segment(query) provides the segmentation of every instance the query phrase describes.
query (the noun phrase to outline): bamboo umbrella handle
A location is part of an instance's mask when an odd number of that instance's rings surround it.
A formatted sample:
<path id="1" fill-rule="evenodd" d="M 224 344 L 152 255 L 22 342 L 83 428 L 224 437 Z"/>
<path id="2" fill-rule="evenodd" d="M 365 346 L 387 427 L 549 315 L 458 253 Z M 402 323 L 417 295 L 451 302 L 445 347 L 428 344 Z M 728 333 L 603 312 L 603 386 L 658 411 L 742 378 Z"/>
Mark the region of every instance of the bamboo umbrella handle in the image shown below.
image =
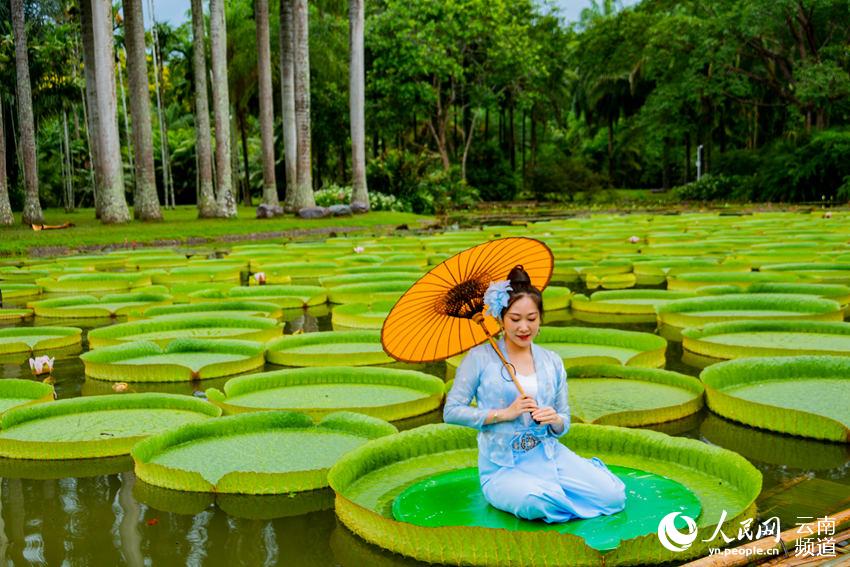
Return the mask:
<path id="1" fill-rule="evenodd" d="M 513 364 L 509 363 L 500 350 L 493 337 L 488 331 L 484 322 L 484 318 L 481 313 L 477 313 L 473 316 L 473 320 L 477 322 L 485 333 L 490 344 L 499 357 L 509 374 L 514 384 L 518 390 L 521 396 L 525 396 L 525 393 L 515 374 Z"/>

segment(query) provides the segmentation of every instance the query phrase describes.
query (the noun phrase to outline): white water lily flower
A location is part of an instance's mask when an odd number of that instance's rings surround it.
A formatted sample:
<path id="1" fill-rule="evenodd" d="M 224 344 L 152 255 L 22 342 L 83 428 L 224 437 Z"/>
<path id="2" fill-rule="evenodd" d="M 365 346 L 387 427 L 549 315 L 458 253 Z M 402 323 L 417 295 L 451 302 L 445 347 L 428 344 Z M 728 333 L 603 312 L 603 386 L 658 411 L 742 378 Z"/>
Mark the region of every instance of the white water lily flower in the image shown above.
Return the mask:
<path id="1" fill-rule="evenodd" d="M 55 359 L 45 355 L 38 357 L 29 359 L 29 364 L 32 372 L 35 376 L 52 373 Z"/>
<path id="2" fill-rule="evenodd" d="M 640 242 L 641 238 L 635 235 L 634 235 L 629 238 L 629 242 L 634 244 Z"/>
<path id="3" fill-rule="evenodd" d="M 264 272 L 258 272 L 253 275 L 253 276 L 255 280 L 258 284 L 265 284 L 266 282 L 266 276 Z"/>
<path id="4" fill-rule="evenodd" d="M 358 254 L 360 254 L 364 252 L 365 250 L 365 248 L 361 246 L 357 246 L 353 248 L 353 251 Z"/>

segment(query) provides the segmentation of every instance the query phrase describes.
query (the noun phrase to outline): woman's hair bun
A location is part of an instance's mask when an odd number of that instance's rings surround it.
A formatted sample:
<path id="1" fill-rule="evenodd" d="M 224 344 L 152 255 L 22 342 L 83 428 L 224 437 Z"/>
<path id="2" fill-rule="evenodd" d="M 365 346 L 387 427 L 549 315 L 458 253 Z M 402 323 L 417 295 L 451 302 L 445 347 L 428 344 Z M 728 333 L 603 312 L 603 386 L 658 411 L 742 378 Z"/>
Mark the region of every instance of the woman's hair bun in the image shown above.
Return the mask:
<path id="1" fill-rule="evenodd" d="M 522 265 L 516 265 L 509 273 L 507 279 L 511 282 L 512 287 L 516 287 L 518 285 L 531 285 L 531 281 L 530 277 Z"/>

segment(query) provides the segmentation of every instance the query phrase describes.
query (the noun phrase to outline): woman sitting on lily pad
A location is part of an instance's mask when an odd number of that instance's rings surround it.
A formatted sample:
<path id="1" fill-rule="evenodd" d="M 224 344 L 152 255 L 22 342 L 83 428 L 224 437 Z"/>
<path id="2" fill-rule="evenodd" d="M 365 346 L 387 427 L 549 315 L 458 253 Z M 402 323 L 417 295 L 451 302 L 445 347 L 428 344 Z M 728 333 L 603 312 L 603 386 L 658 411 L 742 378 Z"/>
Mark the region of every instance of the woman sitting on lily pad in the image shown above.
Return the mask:
<path id="1" fill-rule="evenodd" d="M 470 350 L 457 371 L 453 386 L 446 399 L 444 421 L 478 429 L 479 473 L 483 495 L 492 506 L 526 519 L 541 519 L 547 522 L 565 522 L 575 518 L 586 518 L 617 513 L 625 508 L 625 486 L 599 458 L 584 459 L 556 440 L 568 432 L 570 422 L 565 368 L 559 354 L 533 344 L 534 337 L 538 334 L 543 313 L 542 295 L 521 265 L 510 270 L 507 280 L 491 284 L 484 297 L 489 313 L 501 321 L 504 332 L 497 345 L 513 367 L 525 395 L 518 395 L 517 389 L 497 353 L 486 343 Z M 474 397 L 478 407 L 469 406 Z"/>

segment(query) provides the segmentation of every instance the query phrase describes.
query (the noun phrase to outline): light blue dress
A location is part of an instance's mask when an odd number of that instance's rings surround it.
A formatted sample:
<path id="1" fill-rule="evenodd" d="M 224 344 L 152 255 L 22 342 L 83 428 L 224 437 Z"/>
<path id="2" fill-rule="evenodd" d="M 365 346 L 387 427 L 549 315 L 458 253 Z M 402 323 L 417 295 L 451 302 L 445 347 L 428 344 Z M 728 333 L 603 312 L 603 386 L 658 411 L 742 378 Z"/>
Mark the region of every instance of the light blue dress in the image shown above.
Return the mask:
<path id="1" fill-rule="evenodd" d="M 586 518 L 617 513 L 625 508 L 625 485 L 597 458 L 586 459 L 576 454 L 557 440 L 569 430 L 570 416 L 567 393 L 566 371 L 560 355 L 532 343 L 532 353 L 537 381 L 536 403 L 540 407 L 553 407 L 564 421 L 564 430 L 557 434 L 547 425 L 537 425 L 527 413 L 512 421 L 485 425 L 484 421 L 491 410 L 507 408 L 519 394 L 498 356 L 488 342 L 470 350 L 457 371 L 453 386 L 447 397 L 444 410 L 444 421 L 478 429 L 479 473 L 483 494 L 492 506 L 526 519 L 541 519 L 547 522 L 565 522 L 574 518 Z M 527 432 L 534 434 L 542 443 L 527 451 L 514 449 L 514 442 Z M 497 342 L 501 351 L 509 361 L 503 339 Z M 478 407 L 469 406 L 474 397 Z"/>

